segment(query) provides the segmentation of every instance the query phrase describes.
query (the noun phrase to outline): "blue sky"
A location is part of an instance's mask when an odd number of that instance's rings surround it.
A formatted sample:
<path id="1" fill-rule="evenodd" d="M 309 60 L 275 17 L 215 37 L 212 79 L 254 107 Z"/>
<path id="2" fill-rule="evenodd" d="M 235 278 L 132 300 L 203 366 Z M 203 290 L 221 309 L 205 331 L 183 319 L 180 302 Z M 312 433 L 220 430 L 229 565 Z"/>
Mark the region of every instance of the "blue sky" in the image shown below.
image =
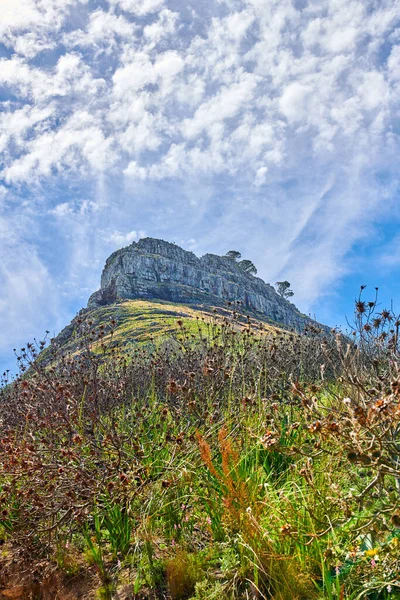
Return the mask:
<path id="1" fill-rule="evenodd" d="M 400 107 L 400 7 L 396 0 L 26 0 L 3 0 L 0 24 L 0 290 L 0 370 L 14 366 L 12 350 L 48 330 L 56 334 L 86 302 L 98 285 L 105 258 L 114 250 L 147 235 L 172 241 L 199 254 L 237 249 L 257 265 L 260 276 L 271 283 L 283 278 L 291 281 L 298 307 L 330 325 L 343 324 L 361 283 L 380 287 L 383 304 L 392 300 L 400 307 L 399 111 Z"/>

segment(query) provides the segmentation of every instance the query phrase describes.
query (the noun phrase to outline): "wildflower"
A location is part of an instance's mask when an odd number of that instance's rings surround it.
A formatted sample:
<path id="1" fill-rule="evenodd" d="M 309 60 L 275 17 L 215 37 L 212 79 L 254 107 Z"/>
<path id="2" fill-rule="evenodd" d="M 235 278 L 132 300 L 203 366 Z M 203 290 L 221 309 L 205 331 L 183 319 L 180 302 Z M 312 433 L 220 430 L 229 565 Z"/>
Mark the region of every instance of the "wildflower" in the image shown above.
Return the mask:
<path id="1" fill-rule="evenodd" d="M 208 516 L 206 520 L 207 524 L 210 525 L 211 525 L 212 522 L 210 517 Z"/>
<path id="2" fill-rule="evenodd" d="M 370 563 L 371 567 L 371 568 L 375 568 L 376 566 L 376 562 L 373 558 Z"/>
<path id="3" fill-rule="evenodd" d="M 347 397 L 343 399 L 343 404 L 350 405 L 351 403 L 351 399 Z"/>
<path id="4" fill-rule="evenodd" d="M 367 550 L 364 552 L 365 556 L 370 557 L 377 558 L 377 555 L 379 551 L 379 548 L 373 548 L 369 550 Z"/>
<path id="5" fill-rule="evenodd" d="M 387 589 L 387 592 L 390 593 L 392 592 L 392 586 L 389 584 L 386 589 Z"/>

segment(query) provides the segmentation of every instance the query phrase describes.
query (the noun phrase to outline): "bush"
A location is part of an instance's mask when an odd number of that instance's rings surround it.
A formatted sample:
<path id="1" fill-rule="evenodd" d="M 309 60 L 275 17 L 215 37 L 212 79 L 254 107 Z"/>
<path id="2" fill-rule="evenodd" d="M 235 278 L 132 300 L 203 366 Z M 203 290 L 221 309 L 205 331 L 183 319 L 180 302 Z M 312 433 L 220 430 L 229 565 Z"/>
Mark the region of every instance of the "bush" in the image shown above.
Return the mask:
<path id="1" fill-rule="evenodd" d="M 0 392 L 2 435 L 0 442 L 0 530 L 3 543 L 23 550 L 33 565 L 46 561 L 63 566 L 64 556 L 88 555 L 105 590 L 114 589 L 120 577 L 134 583 L 135 594 L 147 586 L 160 591 L 166 584 L 172 598 L 237 597 L 255 596 L 274 599 L 393 598 L 399 591 L 400 486 L 399 435 L 400 430 L 398 333 L 400 322 L 389 310 L 375 314 L 377 301 L 365 302 L 358 297 L 354 331 L 348 336 L 311 331 L 300 334 L 263 329 L 244 317 L 220 318 L 199 327 L 197 338 L 178 321 L 173 343 L 134 348 L 129 356 L 113 344 L 113 327 L 95 329 L 84 322 L 80 352 L 63 355 L 50 346 L 44 359 L 39 346 L 29 345 L 20 352 L 21 373 L 14 383 L 6 382 Z"/>

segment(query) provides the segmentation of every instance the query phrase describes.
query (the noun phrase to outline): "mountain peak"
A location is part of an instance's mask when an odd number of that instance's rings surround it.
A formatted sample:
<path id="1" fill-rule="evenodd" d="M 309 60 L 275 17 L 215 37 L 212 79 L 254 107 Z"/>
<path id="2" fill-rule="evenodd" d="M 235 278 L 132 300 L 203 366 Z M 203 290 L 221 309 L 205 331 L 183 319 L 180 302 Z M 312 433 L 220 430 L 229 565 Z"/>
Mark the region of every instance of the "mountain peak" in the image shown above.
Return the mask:
<path id="1" fill-rule="evenodd" d="M 221 306 L 229 302 L 237 302 L 249 311 L 256 312 L 276 323 L 299 330 L 315 322 L 304 315 L 291 303 L 277 294 L 274 288 L 259 278 L 245 271 L 239 262 L 230 257 L 207 254 L 199 258 L 192 252 L 186 250 L 173 243 L 153 238 L 144 238 L 115 252 L 107 259 L 101 278 L 101 287 L 89 299 L 88 308 L 95 308 L 108 305 L 122 299 L 154 299 L 189 304 Z"/>

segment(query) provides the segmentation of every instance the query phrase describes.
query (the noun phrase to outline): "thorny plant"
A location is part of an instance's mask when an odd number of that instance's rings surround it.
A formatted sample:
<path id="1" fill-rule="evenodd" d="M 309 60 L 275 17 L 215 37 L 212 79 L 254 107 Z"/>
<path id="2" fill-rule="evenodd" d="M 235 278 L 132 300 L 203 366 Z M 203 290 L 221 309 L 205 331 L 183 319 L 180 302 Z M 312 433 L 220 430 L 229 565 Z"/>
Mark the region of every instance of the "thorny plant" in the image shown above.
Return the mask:
<path id="1" fill-rule="evenodd" d="M 128 566 L 136 588 L 154 582 L 154 560 L 160 574 L 164 560 L 167 573 L 199 556 L 183 589 L 195 591 L 195 576 L 204 577 L 209 564 L 213 565 L 207 577 L 212 583 L 215 571 L 223 574 L 225 597 L 293 598 L 390 598 L 399 590 L 400 474 L 399 454 L 400 398 L 398 333 L 399 321 L 391 310 L 378 310 L 378 299 L 365 303 L 360 295 L 356 302 L 355 324 L 350 336 L 318 330 L 299 333 L 267 330 L 249 318 L 222 316 L 209 323 L 199 322 L 196 338 L 180 319 L 173 340 L 136 348 L 127 356 L 113 340 L 117 321 L 94 328 L 90 313 L 76 320 L 79 349 L 66 355 L 54 343 L 42 353 L 47 341 L 27 345 L 18 356 L 21 374 L 14 382 L 4 377 L 0 397 L 0 536 L 29 551 L 31 557 L 54 557 L 55 547 L 75 546 L 91 552 L 104 583 Z"/>

